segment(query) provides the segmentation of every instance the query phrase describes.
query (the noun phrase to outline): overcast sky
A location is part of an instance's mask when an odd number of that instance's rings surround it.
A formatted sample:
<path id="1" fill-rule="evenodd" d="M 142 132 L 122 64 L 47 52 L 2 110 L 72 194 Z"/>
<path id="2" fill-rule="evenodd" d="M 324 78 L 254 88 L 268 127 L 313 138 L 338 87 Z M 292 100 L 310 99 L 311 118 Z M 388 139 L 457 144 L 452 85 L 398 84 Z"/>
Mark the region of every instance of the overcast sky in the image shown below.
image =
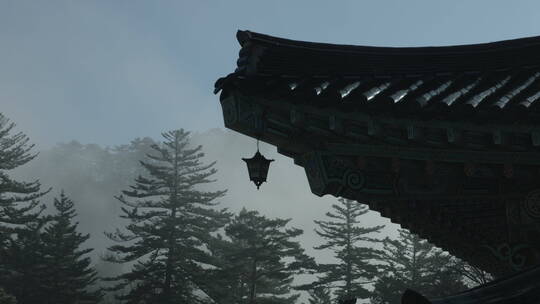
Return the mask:
<path id="1" fill-rule="evenodd" d="M 448 45 L 484 42 L 538 35 L 540 31 L 540 2 L 499 0 L 471 1 L 397 0 L 307 1 L 235 1 L 180 0 L 176 1 L 42 1 L 0 0 L 0 111 L 6 114 L 43 149 L 56 142 L 76 139 L 84 143 L 114 144 L 124 143 L 137 136 L 157 136 L 161 131 L 180 127 L 198 131 L 223 126 L 218 98 L 212 94 L 214 80 L 234 70 L 239 47 L 235 37 L 236 30 L 245 29 L 293 39 L 337 43 L 388 46 Z"/>

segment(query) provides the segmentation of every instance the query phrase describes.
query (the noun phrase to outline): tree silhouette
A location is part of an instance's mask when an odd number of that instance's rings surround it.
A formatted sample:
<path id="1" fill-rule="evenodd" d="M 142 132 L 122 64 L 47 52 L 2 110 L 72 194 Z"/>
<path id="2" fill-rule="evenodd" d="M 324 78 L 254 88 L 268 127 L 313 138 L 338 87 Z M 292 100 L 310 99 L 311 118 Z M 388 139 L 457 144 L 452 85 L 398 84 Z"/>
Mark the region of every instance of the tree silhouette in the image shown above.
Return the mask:
<path id="1" fill-rule="evenodd" d="M 232 220 L 230 224 L 226 226 L 225 231 L 230 240 L 222 255 L 224 268 L 216 273 L 226 287 L 221 298 L 227 298 L 227 302 L 221 302 L 231 304 L 276 303 L 285 304 L 295 302 L 299 295 L 292 293 L 292 284 L 295 274 L 303 273 L 314 267 L 314 260 L 306 255 L 300 245 L 295 239 L 303 234 L 302 230 L 295 228 L 288 227 L 289 219 L 270 219 L 261 215 L 256 211 L 249 211 L 244 208 Z"/>
<path id="2" fill-rule="evenodd" d="M 125 233 L 119 230 L 107 234 L 110 239 L 118 243 L 109 248 L 111 254 L 105 258 L 107 261 L 121 263 L 134 263 L 132 269 L 109 280 L 117 281 L 112 290 L 121 290 L 130 287 L 118 298 L 129 303 L 139 303 L 143 301 L 151 303 L 202 303 L 205 283 L 209 281 L 207 269 L 214 267 L 215 262 L 207 250 L 215 237 L 211 235 L 228 222 L 229 214 L 223 210 L 215 210 L 216 199 L 224 195 L 225 191 L 203 192 L 196 187 L 212 182 L 210 178 L 216 171 L 213 167 L 214 163 L 203 165 L 200 159 L 205 155 L 201 152 L 202 146 L 191 148 L 189 144 L 189 133 L 182 130 L 174 130 L 162 134 L 164 139 L 163 144 L 151 146 L 153 150 L 141 164 L 146 170 L 148 176 L 138 176 L 130 190 L 123 191 L 117 198 L 123 205 L 123 218 L 128 221 Z"/>
<path id="3" fill-rule="evenodd" d="M 365 227 L 361 225 L 360 217 L 368 212 L 368 207 L 355 201 L 339 198 L 339 204 L 332 204 L 332 212 L 325 213 L 329 220 L 324 221 L 316 220 L 317 228 L 315 232 L 326 241 L 314 249 L 321 250 L 330 249 L 335 253 L 336 263 L 322 264 L 318 265 L 317 270 L 321 275 L 314 283 L 302 286 L 309 289 L 322 285 L 330 287 L 340 299 L 359 298 L 368 298 L 371 294 L 366 285 L 372 283 L 378 273 L 378 266 L 373 262 L 379 258 L 379 252 L 375 249 L 365 245 L 380 241 L 371 237 L 372 233 L 378 233 L 384 226 Z"/>

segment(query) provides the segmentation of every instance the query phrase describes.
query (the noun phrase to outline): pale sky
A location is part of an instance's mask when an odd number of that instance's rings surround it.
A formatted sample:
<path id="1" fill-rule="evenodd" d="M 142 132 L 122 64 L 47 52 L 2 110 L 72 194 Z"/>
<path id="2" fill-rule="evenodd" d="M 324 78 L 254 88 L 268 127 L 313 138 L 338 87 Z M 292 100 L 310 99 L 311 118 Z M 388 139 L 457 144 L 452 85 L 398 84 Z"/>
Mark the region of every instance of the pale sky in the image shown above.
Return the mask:
<path id="1" fill-rule="evenodd" d="M 293 39 L 334 43 L 391 46 L 418 46 L 476 43 L 540 35 L 540 1 L 476 0 L 447 1 L 425 0 L 282 1 L 227 0 L 217 1 L 195 0 L 161 1 L 40 1 L 0 0 L 0 111 L 9 117 L 42 148 L 60 141 L 78 140 L 82 142 L 110 145 L 127 142 L 137 136 L 158 136 L 161 131 L 182 127 L 199 132 L 224 125 L 217 96 L 212 94 L 214 80 L 234 70 L 239 47 L 234 34 L 240 28 Z"/>

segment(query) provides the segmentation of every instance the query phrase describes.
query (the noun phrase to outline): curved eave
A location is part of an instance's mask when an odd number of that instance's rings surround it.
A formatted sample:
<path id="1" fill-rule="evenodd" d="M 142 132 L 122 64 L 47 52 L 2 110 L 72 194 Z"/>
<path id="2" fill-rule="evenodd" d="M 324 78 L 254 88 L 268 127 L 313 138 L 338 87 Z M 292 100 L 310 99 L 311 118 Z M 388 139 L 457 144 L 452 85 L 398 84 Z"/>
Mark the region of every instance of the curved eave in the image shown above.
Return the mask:
<path id="1" fill-rule="evenodd" d="M 259 75 L 320 76 L 331 75 L 342 76 L 377 75 L 384 76 L 418 74 L 431 74 L 467 72 L 500 71 L 526 67 L 540 66 L 540 37 L 532 37 L 488 43 L 452 46 L 422 47 L 382 47 L 343 45 L 300 41 L 292 40 L 246 31 L 238 31 L 237 38 L 242 47 L 239 58 L 237 71 L 246 75 Z"/>
<path id="2" fill-rule="evenodd" d="M 344 111 L 352 110 L 367 113 L 393 115 L 425 120 L 433 119 L 453 121 L 514 123 L 538 125 L 540 113 L 540 37 L 536 37 L 481 44 L 438 47 L 420 47 L 398 48 L 341 45 L 296 41 L 245 31 L 238 31 L 237 37 L 242 47 L 240 51 L 235 72 L 217 81 L 215 87 L 216 93 L 223 89 L 225 95 L 235 90 L 241 91 L 243 95 L 285 102 L 335 108 Z"/>
<path id="3" fill-rule="evenodd" d="M 240 30 L 236 33 L 238 41 L 242 47 L 248 42 L 255 42 L 282 47 L 288 47 L 324 51 L 331 51 L 355 53 L 381 53 L 388 54 L 404 52 L 410 54 L 423 55 L 469 53 L 480 53 L 523 48 L 534 46 L 540 46 L 540 36 L 529 37 L 484 43 L 459 45 L 439 46 L 411 47 L 388 47 L 372 46 L 350 45 L 323 43 L 286 39 L 245 30 Z"/>

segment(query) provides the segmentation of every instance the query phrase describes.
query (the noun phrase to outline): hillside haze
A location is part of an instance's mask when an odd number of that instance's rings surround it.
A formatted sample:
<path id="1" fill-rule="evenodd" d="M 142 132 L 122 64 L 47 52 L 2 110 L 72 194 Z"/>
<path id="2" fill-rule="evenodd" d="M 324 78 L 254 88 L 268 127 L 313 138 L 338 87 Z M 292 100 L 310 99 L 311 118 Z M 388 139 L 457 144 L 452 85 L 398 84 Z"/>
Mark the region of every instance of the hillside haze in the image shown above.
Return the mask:
<path id="1" fill-rule="evenodd" d="M 112 147 L 80 143 L 76 141 L 58 144 L 51 148 L 39 152 L 38 157 L 15 172 L 14 176 L 23 180 L 40 179 L 44 188 L 53 187 L 52 191 L 41 200 L 44 204 L 50 206 L 53 198 L 62 190 L 74 200 L 80 224 L 80 232 L 90 233 L 91 237 L 85 245 L 96 249 L 91 253 L 94 263 L 100 262 L 99 257 L 111 243 L 104 235 L 104 231 L 113 231 L 124 226 L 125 222 L 120 217 L 120 204 L 114 197 L 130 186 L 137 175 L 146 173 L 139 164 L 139 160 L 144 160 L 144 152 L 151 152 L 148 146 L 159 139 L 142 138 L 134 140 L 130 143 L 122 143 Z M 194 146 L 202 145 L 206 164 L 216 160 L 217 173 L 214 177 L 215 182 L 205 185 L 206 190 L 227 189 L 227 194 L 220 201 L 220 206 L 236 212 L 244 208 L 255 210 L 268 217 L 291 218 L 291 226 L 305 230 L 300 241 L 308 253 L 322 262 L 333 259 L 331 254 L 313 250 L 313 246 L 319 245 L 320 240 L 314 232 L 314 220 L 323 218 L 337 200 L 333 196 L 317 197 L 311 193 L 303 168 L 294 165 L 292 160 L 277 153 L 275 147 L 261 143 L 260 152 L 268 158 L 275 159 L 271 164 L 268 176 L 268 182 L 263 184 L 259 190 L 250 182 L 245 164 L 240 158 L 253 156 L 256 150 L 256 142 L 252 139 L 228 130 L 212 129 L 208 131 L 192 133 L 191 142 Z M 365 225 L 387 225 L 384 234 L 377 237 L 396 236 L 397 225 L 391 223 L 376 212 L 370 212 L 364 216 Z"/>

